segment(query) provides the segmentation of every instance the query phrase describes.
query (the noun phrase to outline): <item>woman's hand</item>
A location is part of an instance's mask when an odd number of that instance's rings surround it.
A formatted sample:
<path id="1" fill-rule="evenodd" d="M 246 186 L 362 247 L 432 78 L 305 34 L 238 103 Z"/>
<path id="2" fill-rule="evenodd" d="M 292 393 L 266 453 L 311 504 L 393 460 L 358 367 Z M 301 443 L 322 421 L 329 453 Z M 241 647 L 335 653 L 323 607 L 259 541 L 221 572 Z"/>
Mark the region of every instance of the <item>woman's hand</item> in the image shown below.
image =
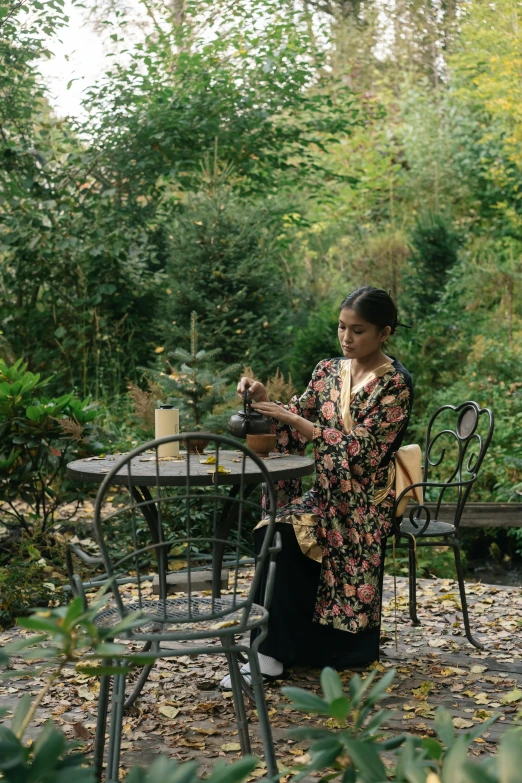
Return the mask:
<path id="1" fill-rule="evenodd" d="M 244 393 L 247 389 L 249 390 L 253 401 L 260 402 L 268 402 L 269 398 L 264 385 L 260 382 L 244 376 L 240 380 L 237 386 L 237 391 L 240 396 L 243 397 Z"/>
<path id="2" fill-rule="evenodd" d="M 293 424 L 297 418 L 296 415 L 290 412 L 283 406 L 271 401 L 263 401 L 252 403 L 252 407 L 258 412 L 267 417 L 289 424 Z"/>
<path id="3" fill-rule="evenodd" d="M 314 435 L 314 429 L 313 424 L 302 417 L 289 411 L 283 406 L 271 401 L 261 401 L 263 402 L 252 403 L 252 408 L 265 416 L 289 425 L 300 433 L 306 440 L 311 441 Z"/>

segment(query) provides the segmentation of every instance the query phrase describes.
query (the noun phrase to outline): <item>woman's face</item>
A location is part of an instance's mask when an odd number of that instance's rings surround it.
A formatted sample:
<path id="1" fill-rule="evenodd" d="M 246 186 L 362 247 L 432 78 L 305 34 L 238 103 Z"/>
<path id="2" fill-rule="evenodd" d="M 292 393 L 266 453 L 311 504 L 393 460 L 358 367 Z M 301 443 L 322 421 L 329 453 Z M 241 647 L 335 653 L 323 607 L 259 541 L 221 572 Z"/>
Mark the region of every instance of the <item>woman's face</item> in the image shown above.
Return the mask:
<path id="1" fill-rule="evenodd" d="M 392 331 L 388 325 L 383 330 L 363 319 L 361 315 L 352 309 L 342 309 L 339 314 L 338 335 L 343 354 L 346 358 L 363 359 L 379 351 L 383 343 Z"/>

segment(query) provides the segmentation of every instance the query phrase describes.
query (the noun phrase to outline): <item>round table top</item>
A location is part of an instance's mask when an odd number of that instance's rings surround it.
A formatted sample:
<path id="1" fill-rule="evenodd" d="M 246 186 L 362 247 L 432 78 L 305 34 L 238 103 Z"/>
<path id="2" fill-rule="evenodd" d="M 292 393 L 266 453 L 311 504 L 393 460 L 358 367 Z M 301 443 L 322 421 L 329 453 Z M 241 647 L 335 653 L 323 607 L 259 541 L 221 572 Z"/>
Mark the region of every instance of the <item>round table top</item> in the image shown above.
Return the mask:
<path id="1" fill-rule="evenodd" d="M 159 485 L 164 486 L 186 486 L 187 456 L 190 460 L 190 483 L 196 486 L 214 485 L 215 465 L 206 461 L 213 453 L 195 454 L 188 455 L 181 450 L 180 458 L 159 458 Z M 314 458 L 302 456 L 277 454 L 262 459 L 273 481 L 293 479 L 312 474 L 315 468 Z M 87 482 L 101 483 L 105 477 L 118 461 L 125 458 L 126 454 L 116 454 L 73 461 L 67 465 L 67 474 L 70 479 Z M 137 486 L 156 486 L 156 465 L 154 453 L 144 452 L 131 461 L 131 471 L 132 483 Z M 242 456 L 241 451 L 221 450 L 219 454 L 219 463 L 227 472 L 219 474 L 218 485 L 241 484 Z M 262 483 L 263 479 L 262 473 L 253 460 L 246 457 L 244 482 L 250 484 Z M 116 485 L 128 484 L 128 468 L 124 465 L 121 471 L 115 474 L 111 482 Z"/>

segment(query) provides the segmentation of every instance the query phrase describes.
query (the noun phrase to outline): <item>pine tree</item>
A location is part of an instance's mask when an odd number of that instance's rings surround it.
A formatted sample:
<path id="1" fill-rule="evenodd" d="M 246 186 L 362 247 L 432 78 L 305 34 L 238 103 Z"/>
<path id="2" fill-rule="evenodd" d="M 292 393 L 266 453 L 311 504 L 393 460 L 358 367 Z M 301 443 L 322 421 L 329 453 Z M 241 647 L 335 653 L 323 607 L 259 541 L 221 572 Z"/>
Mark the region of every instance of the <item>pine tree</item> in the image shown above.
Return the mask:
<path id="1" fill-rule="evenodd" d="M 279 366 L 286 370 L 285 359 L 290 340 L 289 319 L 291 303 L 286 276 L 289 272 L 281 261 L 282 213 L 272 203 L 252 204 L 221 182 L 203 183 L 198 193 L 188 196 L 169 233 L 171 237 L 171 259 L 167 267 L 168 293 L 160 318 L 167 351 L 187 339 L 187 325 L 192 312 L 197 311 L 201 346 L 211 352 L 220 368 L 235 362 L 251 364 L 255 370 L 266 374 L 274 371 Z M 220 347 L 219 356 L 213 349 Z"/>
<path id="2" fill-rule="evenodd" d="M 231 395 L 226 392 L 233 377 L 239 370 L 239 364 L 231 364 L 219 369 L 215 369 L 215 360 L 221 351 L 220 347 L 210 350 L 198 350 L 197 312 L 192 312 L 190 323 L 190 351 L 177 347 L 168 357 L 178 361 L 173 364 L 167 359 L 167 371 L 146 370 L 146 374 L 161 386 L 168 404 L 173 404 L 180 409 L 180 430 L 196 430 L 204 428 L 205 424 L 214 412 L 216 407 L 226 403 Z"/>
<path id="3" fill-rule="evenodd" d="M 404 276 L 402 285 L 401 312 L 405 319 L 409 318 L 418 324 L 424 321 L 432 315 L 444 292 L 450 270 L 454 267 L 458 259 L 458 249 L 461 243 L 461 238 L 445 217 L 438 214 L 429 213 L 417 220 L 410 239 L 411 253 L 408 263 L 408 269 Z"/>

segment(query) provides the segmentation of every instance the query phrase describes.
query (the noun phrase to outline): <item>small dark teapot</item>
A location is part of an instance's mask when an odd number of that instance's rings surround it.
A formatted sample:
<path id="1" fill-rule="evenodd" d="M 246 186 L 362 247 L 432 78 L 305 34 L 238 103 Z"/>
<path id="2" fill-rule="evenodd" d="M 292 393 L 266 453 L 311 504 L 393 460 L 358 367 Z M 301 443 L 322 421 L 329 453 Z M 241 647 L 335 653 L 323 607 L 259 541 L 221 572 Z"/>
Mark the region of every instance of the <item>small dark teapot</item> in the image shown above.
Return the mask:
<path id="1" fill-rule="evenodd" d="M 252 401 L 250 392 L 247 388 L 243 395 L 244 405 L 244 411 L 239 411 L 230 418 L 228 426 L 229 433 L 235 437 L 245 439 L 248 434 L 271 434 L 271 428 L 270 420 L 253 409 L 251 405 Z"/>

